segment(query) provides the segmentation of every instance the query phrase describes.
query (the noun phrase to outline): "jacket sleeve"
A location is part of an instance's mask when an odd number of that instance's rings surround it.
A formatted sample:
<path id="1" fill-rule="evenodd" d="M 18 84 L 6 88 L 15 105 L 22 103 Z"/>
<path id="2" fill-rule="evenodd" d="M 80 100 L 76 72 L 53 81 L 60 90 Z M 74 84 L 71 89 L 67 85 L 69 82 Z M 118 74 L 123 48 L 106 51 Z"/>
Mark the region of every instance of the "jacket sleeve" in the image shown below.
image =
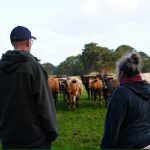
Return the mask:
<path id="1" fill-rule="evenodd" d="M 55 140 L 58 134 L 58 128 L 56 114 L 55 106 L 53 97 L 51 92 L 48 86 L 48 81 L 47 76 L 41 67 L 39 67 L 37 78 L 34 83 L 33 93 L 37 109 L 37 111 L 40 121 L 40 123 L 47 134 L 48 136 L 48 140 L 52 141 Z"/>
<path id="2" fill-rule="evenodd" d="M 109 106 L 106 117 L 104 130 L 104 134 L 100 145 L 101 149 L 111 149 L 116 148 L 117 144 L 118 144 L 118 140 L 119 136 L 120 128 L 126 115 L 126 106 L 124 92 L 123 92 L 118 89 L 118 90 L 115 91 L 111 98 Z"/>

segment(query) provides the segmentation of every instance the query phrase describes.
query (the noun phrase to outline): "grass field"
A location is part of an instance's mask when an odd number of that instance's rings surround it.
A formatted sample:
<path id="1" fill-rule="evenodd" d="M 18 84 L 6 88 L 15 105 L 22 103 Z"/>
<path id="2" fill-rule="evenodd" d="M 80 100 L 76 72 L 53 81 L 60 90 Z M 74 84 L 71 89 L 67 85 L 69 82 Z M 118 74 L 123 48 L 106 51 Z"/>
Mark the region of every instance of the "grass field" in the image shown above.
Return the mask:
<path id="1" fill-rule="evenodd" d="M 67 106 L 62 99 L 59 98 L 59 100 L 56 106 L 58 121 L 59 131 L 59 135 L 55 142 L 53 142 L 52 150 L 73 150 L 78 149 L 78 150 L 82 149 L 82 150 L 86 149 L 87 150 L 88 149 L 93 150 L 91 149 L 98 150 L 99 148 L 100 140 L 101 140 L 103 132 L 105 118 L 107 109 L 105 107 L 105 103 L 103 103 L 103 106 L 100 106 L 100 102 L 98 101 L 96 105 L 94 105 L 92 100 L 88 100 L 87 97 L 86 92 L 84 91 L 81 98 L 80 99 L 80 106 L 74 111 L 69 111 Z"/>
<path id="2" fill-rule="evenodd" d="M 58 122 L 59 131 L 59 135 L 57 139 L 53 142 L 52 146 L 52 150 L 99 150 L 99 146 L 101 138 L 103 133 L 104 123 L 105 118 L 107 109 L 105 107 L 105 103 L 103 103 L 103 106 L 100 106 L 99 100 L 95 106 L 92 100 L 88 100 L 87 97 L 86 92 L 84 91 L 80 99 L 80 103 L 79 108 L 78 108 L 74 111 L 69 111 L 67 105 L 63 100 L 64 99 L 60 98 L 56 106 Z M 0 144 L 0 149 L 2 149 L 2 147 Z"/>

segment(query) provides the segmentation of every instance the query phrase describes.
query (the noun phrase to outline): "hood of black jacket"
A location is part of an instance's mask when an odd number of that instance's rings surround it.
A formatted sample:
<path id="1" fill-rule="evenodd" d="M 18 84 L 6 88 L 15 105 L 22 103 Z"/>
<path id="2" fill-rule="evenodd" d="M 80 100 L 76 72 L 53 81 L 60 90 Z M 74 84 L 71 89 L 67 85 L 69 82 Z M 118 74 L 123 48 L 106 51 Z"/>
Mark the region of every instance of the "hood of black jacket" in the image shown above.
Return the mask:
<path id="1" fill-rule="evenodd" d="M 38 61 L 36 57 L 33 56 L 33 55 L 26 51 L 20 50 L 9 50 L 4 54 L 3 54 L 1 59 L 0 62 L 0 67 L 4 72 L 8 73 L 13 72 L 21 66 L 24 62 L 33 60 Z"/>
<path id="2" fill-rule="evenodd" d="M 133 82 L 125 84 L 124 85 L 135 93 L 141 97 L 145 100 L 150 100 L 150 84 L 148 82 L 144 81 L 136 81 L 138 82 Z"/>

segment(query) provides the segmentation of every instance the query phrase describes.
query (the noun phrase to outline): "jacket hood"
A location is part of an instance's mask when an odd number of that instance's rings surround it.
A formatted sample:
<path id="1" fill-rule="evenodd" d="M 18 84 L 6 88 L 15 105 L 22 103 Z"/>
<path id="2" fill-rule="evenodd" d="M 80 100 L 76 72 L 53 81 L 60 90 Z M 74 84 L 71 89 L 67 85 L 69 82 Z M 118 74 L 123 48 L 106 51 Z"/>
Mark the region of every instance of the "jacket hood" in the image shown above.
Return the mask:
<path id="1" fill-rule="evenodd" d="M 133 82 L 124 84 L 124 86 L 130 89 L 135 93 L 139 95 L 141 97 L 146 100 L 150 100 L 150 84 L 148 82 L 144 81 L 135 81 L 137 82 Z"/>
<path id="2" fill-rule="evenodd" d="M 0 67 L 3 71 L 8 73 L 13 72 L 25 62 L 30 61 L 32 60 L 37 61 L 37 58 L 33 56 L 33 55 L 26 51 L 20 50 L 9 50 L 4 54 L 3 54 L 1 59 L 0 62 Z"/>

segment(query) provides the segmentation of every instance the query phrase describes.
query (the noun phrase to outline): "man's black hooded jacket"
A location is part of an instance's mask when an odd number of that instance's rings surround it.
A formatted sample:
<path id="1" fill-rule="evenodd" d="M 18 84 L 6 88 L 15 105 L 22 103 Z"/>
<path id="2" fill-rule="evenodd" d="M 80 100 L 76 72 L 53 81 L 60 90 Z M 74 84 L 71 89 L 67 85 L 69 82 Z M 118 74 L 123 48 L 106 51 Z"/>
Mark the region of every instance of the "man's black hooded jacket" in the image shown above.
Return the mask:
<path id="1" fill-rule="evenodd" d="M 2 55 L 0 62 L 0 137 L 2 141 L 3 148 L 32 148 L 41 147 L 46 144 L 54 140 L 57 136 L 57 123 L 54 102 L 52 95 L 48 87 L 47 78 L 47 74 L 42 67 L 38 62 L 36 58 L 28 52 L 20 50 L 15 50 L 9 51 Z"/>

